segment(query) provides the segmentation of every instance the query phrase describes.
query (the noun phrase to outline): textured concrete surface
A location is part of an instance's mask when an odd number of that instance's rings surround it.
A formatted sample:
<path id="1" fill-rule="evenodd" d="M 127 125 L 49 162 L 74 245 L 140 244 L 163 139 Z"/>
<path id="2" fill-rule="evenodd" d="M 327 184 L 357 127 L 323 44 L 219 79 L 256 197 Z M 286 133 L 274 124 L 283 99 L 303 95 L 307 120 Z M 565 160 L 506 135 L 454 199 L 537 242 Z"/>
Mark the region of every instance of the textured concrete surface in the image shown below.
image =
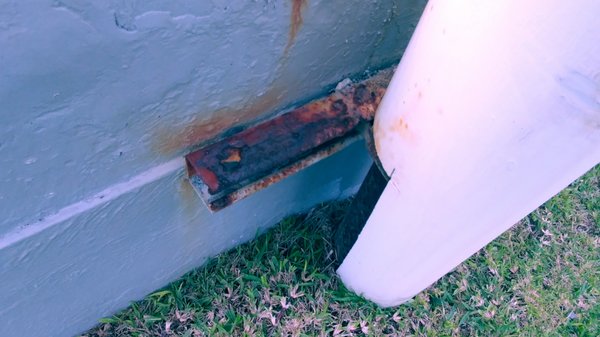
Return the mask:
<path id="1" fill-rule="evenodd" d="M 369 166 L 369 158 L 362 143 L 358 142 L 339 153 L 285 180 L 232 205 L 222 212 L 211 214 L 194 193 L 184 176 L 183 168 L 172 170 L 157 180 L 116 196 L 113 200 L 66 219 L 14 243 L 0 251 L 0 277 L 2 288 L 0 300 L 0 336 L 68 336 L 78 333 L 95 324 L 101 318 L 175 279 L 191 269 L 199 266 L 209 257 L 254 237 L 259 231 L 273 225 L 289 213 L 306 211 L 316 203 L 353 194 Z"/>
<path id="2" fill-rule="evenodd" d="M 315 202 L 350 193 L 357 184 L 368 159 L 360 148 L 346 149 L 346 160 L 355 164 L 338 166 L 339 158 L 320 165 L 322 172 L 304 173 L 264 191 L 220 214 L 210 215 L 180 179 L 183 153 L 230 127 L 263 118 L 268 114 L 319 95 L 345 77 L 398 61 L 426 1 L 419 0 L 351 1 L 288 0 L 226 1 L 41 1 L 34 3 L 12 0 L 0 0 L 0 201 L 0 278 L 3 295 L 0 300 L 0 336 L 45 336 L 68 335 L 90 326 L 97 318 L 110 313 L 171 280 L 219 251 L 252 237 L 257 227 L 273 224 L 283 216 L 306 208 Z"/>

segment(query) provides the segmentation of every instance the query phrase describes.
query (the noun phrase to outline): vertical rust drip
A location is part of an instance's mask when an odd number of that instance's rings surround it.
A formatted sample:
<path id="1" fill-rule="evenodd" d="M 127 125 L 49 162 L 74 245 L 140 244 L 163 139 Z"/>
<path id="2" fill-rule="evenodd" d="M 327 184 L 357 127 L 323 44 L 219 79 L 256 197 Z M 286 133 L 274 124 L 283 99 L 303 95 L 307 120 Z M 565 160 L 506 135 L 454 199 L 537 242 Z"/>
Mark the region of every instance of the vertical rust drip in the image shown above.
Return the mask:
<path id="1" fill-rule="evenodd" d="M 292 0 L 292 6 L 290 20 L 290 24 L 289 35 L 287 44 L 285 48 L 284 55 L 287 56 L 291 47 L 292 46 L 303 23 L 303 11 L 306 7 L 308 2 L 307 0 Z"/>
<path id="2" fill-rule="evenodd" d="M 392 69 L 381 72 L 365 81 L 345 86 L 325 97 L 318 99 L 259 124 L 243 130 L 202 148 L 186 156 L 190 181 L 211 210 L 218 210 L 252 193 L 286 177 L 342 148 L 341 144 L 346 144 L 348 139 L 355 139 L 360 132 L 361 125 L 370 124 L 393 73 Z"/>

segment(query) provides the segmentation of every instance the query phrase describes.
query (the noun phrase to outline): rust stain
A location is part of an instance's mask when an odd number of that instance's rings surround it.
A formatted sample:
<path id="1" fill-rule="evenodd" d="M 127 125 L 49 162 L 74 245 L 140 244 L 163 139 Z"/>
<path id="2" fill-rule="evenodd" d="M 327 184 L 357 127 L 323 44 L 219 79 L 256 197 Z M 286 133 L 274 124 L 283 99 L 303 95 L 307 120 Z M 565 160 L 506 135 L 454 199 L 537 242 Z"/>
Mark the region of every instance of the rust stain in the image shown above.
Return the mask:
<path id="1" fill-rule="evenodd" d="M 219 180 L 216 174 L 212 171 L 204 167 L 197 167 L 199 168 L 194 168 L 194 174 L 196 174 L 204 178 L 203 179 L 203 180 L 210 190 L 215 191 L 219 190 L 220 184 L 219 185 Z M 188 164 L 190 163 L 189 161 Z"/>
<path id="2" fill-rule="evenodd" d="M 201 113 L 196 114 L 196 119 L 188 123 L 180 130 L 174 130 L 174 127 L 166 127 L 157 131 L 157 137 L 155 137 L 154 148 L 160 153 L 166 155 L 191 148 L 212 139 L 218 138 L 228 131 L 233 125 L 242 125 L 256 119 L 277 108 L 284 90 L 284 85 L 272 87 L 263 95 L 255 100 L 242 105 L 242 107 L 222 109 L 218 110 L 213 113 L 213 117 L 206 119 L 206 115 Z"/>
<path id="3" fill-rule="evenodd" d="M 288 41 L 285 48 L 284 55 L 288 54 L 291 47 L 294 43 L 298 33 L 303 23 L 303 10 L 307 7 L 308 0 L 292 0 L 292 5 L 290 19 L 290 27 L 289 32 Z"/>
<path id="4" fill-rule="evenodd" d="M 404 117 L 400 117 L 395 121 L 393 122 L 390 129 L 394 132 L 404 133 L 405 132 L 408 130 L 408 123 L 402 118 Z"/>
<path id="5" fill-rule="evenodd" d="M 241 161 L 241 149 L 237 148 L 231 148 L 226 151 L 227 155 L 227 157 L 221 160 L 222 165 L 223 164 L 230 163 L 237 163 Z"/>
<path id="6" fill-rule="evenodd" d="M 187 178 L 183 177 L 179 179 L 178 195 L 181 201 L 181 213 L 184 233 L 178 240 L 183 249 L 189 252 L 194 252 L 197 248 L 197 238 L 203 234 L 203 228 L 202 223 L 197 217 L 202 213 L 198 211 L 202 209 L 202 204 L 198 202 L 198 197 L 192 186 Z"/>
<path id="7" fill-rule="evenodd" d="M 195 192 L 192 186 L 187 178 L 181 178 L 179 181 L 179 186 L 178 190 L 181 197 L 183 207 L 182 208 L 188 218 L 192 218 L 195 214 L 198 207 L 197 197 Z"/>
<path id="8" fill-rule="evenodd" d="M 388 129 L 390 132 L 398 135 L 407 141 L 413 143 L 417 140 L 414 132 L 410 129 L 407 121 L 401 116 L 394 121 L 389 125 Z"/>
<path id="9" fill-rule="evenodd" d="M 210 208 L 214 210 L 220 209 L 297 171 L 313 162 L 314 158 L 322 158 L 329 155 L 337 145 L 357 135 L 362 124 L 371 122 L 391 77 L 392 72 L 379 74 L 362 82 L 332 93 L 326 97 L 316 100 L 252 127 L 241 130 L 234 134 L 207 145 L 186 156 L 188 171 L 192 182 Z"/>
<path id="10" fill-rule="evenodd" d="M 170 127 L 159 130 L 153 146 L 159 153 L 167 155 L 184 150 L 189 150 L 193 147 L 211 140 L 222 138 L 232 127 L 247 124 L 280 107 L 283 95 L 287 92 L 289 86 L 281 78 L 282 72 L 286 69 L 289 58 L 289 50 L 294 41 L 302 23 L 302 11 L 308 0 L 293 0 L 289 37 L 287 45 L 275 68 L 275 74 L 265 93 L 259 97 L 253 97 L 239 107 L 231 107 L 217 110 L 212 113 L 212 117 L 207 118 L 205 113 L 196 113 L 196 119 L 186 123 L 186 126 L 179 130 Z"/>
<path id="11" fill-rule="evenodd" d="M 208 203 L 210 210 L 214 212 L 218 211 L 230 205 L 235 202 L 244 198 L 273 184 L 282 180 L 295 173 L 344 148 L 349 142 L 339 142 L 326 147 L 309 156 L 281 169 L 274 173 L 266 177 L 248 185 L 222 197 Z"/>
<path id="12" fill-rule="evenodd" d="M 355 110 L 349 111 L 347 102 L 337 94 L 330 97 L 311 103 L 215 143 L 187 156 L 188 163 L 209 187 L 209 192 L 213 194 L 227 190 L 243 183 L 270 174 L 275 168 L 295 162 L 295 158 L 304 156 L 309 151 L 331 140 L 343 136 L 357 126 L 360 120 Z"/>
<path id="13" fill-rule="evenodd" d="M 181 128 L 174 126 L 166 126 L 155 131 L 156 135 L 153 139 L 153 147 L 158 153 L 168 156 L 179 152 L 192 150 L 211 140 L 217 140 L 233 133 L 231 127 L 246 125 L 262 117 L 274 112 L 280 106 L 283 95 L 288 89 L 288 85 L 281 82 L 278 75 L 265 94 L 238 107 L 221 109 L 212 113 L 213 117 L 207 119 L 206 114 L 198 113 L 194 119 Z M 358 108 L 363 119 L 369 120 L 373 118 L 377 106 L 381 100 L 395 69 L 391 68 L 382 71 L 368 80 L 363 82 L 363 86 L 356 89 L 360 97 L 355 99 L 359 102 L 368 102 L 369 104 L 359 104 Z"/>

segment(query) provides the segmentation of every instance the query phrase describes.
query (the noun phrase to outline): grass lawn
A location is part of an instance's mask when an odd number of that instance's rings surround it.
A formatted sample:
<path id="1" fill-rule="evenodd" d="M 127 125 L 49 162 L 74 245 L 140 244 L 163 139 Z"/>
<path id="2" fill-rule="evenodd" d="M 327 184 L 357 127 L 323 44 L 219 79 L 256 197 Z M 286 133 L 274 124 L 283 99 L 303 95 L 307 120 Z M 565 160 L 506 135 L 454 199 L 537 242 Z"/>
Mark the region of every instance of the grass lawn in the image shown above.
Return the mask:
<path id="1" fill-rule="evenodd" d="M 599 165 L 407 304 L 394 308 L 382 309 L 345 289 L 335 274 L 335 260 L 331 240 L 335 227 L 342 217 L 347 202 L 332 203 L 320 206 L 307 215 L 288 218 L 253 241 L 216 257 L 210 262 L 113 316 L 101 320 L 100 324 L 82 336 L 393 336 L 416 335 L 439 336 L 456 335 L 507 336 L 600 336 L 600 167 Z"/>

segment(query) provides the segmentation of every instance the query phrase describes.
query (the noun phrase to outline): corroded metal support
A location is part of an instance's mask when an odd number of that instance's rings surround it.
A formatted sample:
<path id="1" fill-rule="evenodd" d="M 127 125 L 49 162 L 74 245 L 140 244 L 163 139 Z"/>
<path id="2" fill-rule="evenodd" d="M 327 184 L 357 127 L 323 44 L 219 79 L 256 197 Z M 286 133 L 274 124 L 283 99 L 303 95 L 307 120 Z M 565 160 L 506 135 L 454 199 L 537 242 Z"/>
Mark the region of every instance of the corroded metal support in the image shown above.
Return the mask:
<path id="1" fill-rule="evenodd" d="M 361 125 L 371 124 L 376 110 L 381 100 L 393 73 L 393 69 L 386 69 L 363 81 L 355 83 L 343 81 L 333 93 L 287 112 L 265 122 L 241 131 L 231 136 L 206 146 L 186 156 L 189 179 L 197 192 L 212 211 L 217 211 L 306 167 L 342 149 L 356 139 L 362 136 Z"/>

